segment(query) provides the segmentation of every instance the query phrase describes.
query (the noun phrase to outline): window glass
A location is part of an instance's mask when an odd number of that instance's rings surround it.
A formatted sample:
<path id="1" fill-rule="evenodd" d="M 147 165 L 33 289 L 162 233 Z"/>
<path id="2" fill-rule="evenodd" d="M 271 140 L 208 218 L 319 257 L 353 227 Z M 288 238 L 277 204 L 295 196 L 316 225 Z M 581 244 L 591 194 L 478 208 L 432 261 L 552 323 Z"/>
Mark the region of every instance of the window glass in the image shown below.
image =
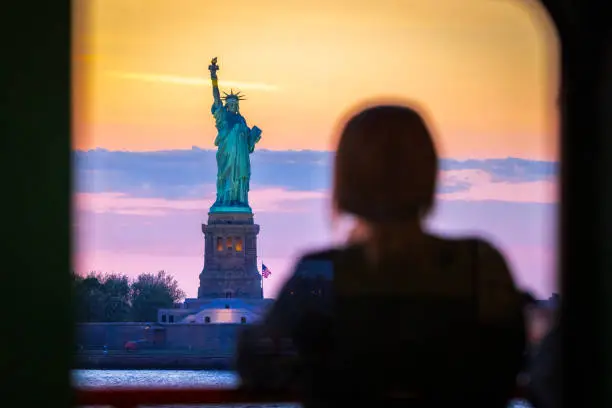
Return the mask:
<path id="1" fill-rule="evenodd" d="M 100 299 L 108 299 L 104 275 L 119 270 L 128 278 L 127 291 L 117 286 L 116 321 L 156 321 L 156 311 L 135 313 L 132 283 L 145 271 L 166 270 L 184 295 L 172 301 L 197 297 L 204 254 L 233 248 L 245 256 L 228 257 L 232 262 L 254 255 L 274 273 L 262 283 L 265 297 L 274 298 L 292 270 L 296 256 L 309 249 L 327 246 L 345 238 L 344 219 L 333 229 L 330 220 L 330 195 L 334 138 L 338 120 L 358 102 L 383 96 L 417 101 L 428 113 L 442 160 L 437 205 L 427 224 L 432 231 L 450 236 L 479 234 L 492 241 L 506 256 L 518 286 L 544 301 L 558 291 L 555 276 L 558 154 L 558 41 L 549 19 L 535 2 L 512 0 L 336 0 L 203 2 L 198 0 L 148 0 L 77 0 L 73 63 L 75 184 L 75 270 L 83 279 L 78 322 L 100 323 L 106 319 Z M 209 66 L 213 57 L 218 57 L 220 90 L 245 94 L 238 107 L 249 127 L 256 126 L 263 131 L 250 157 L 249 203 L 260 231 L 253 242 L 250 236 L 215 237 L 204 250 L 200 225 L 208 223 L 208 211 L 217 198 L 218 175 L 215 119 L 210 111 L 213 103 Z M 534 313 L 541 334 L 545 313 Z M 223 297 L 223 285 L 209 291 Z M 101 272 L 85 283 L 89 271 Z"/>

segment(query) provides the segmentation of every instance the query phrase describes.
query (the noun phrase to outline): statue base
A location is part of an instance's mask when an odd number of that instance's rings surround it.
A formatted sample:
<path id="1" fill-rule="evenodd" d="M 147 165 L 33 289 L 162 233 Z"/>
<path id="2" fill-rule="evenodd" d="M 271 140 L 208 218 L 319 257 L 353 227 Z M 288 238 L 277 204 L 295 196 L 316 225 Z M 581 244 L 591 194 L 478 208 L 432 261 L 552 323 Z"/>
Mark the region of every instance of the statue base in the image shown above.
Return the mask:
<path id="1" fill-rule="evenodd" d="M 252 214 L 252 210 L 250 206 L 246 205 L 227 206 L 214 204 L 212 205 L 209 211 L 209 215 L 211 213 L 247 213 Z"/>
<path id="2" fill-rule="evenodd" d="M 262 279 L 257 267 L 257 236 L 259 232 L 259 225 L 255 224 L 251 209 L 247 207 L 218 207 L 209 209 L 208 224 L 202 224 L 202 230 L 205 240 L 204 267 L 199 277 L 200 283 L 198 294 L 198 299 L 229 298 L 263 299 Z"/>

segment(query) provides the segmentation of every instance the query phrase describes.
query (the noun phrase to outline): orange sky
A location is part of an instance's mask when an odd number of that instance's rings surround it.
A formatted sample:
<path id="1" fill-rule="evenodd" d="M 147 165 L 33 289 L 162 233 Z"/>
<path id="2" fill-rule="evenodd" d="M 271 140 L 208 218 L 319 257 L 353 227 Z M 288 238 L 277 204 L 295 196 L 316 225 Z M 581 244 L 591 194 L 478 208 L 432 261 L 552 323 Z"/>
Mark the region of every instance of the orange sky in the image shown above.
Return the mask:
<path id="1" fill-rule="evenodd" d="M 299 0 L 236 0 L 231 2 L 198 0 L 79 0 L 75 2 L 74 89 L 74 147 L 81 149 L 100 147 L 116 150 L 151 150 L 213 146 L 215 129 L 210 112 L 212 100 L 207 68 L 212 57 L 219 56 L 219 81 L 244 92 L 249 99 L 240 105 L 249 125 L 258 125 L 264 132 L 259 148 L 280 149 L 329 149 L 334 124 L 347 109 L 364 99 L 382 96 L 412 98 L 428 108 L 435 122 L 443 157 L 518 157 L 555 159 L 557 154 L 556 131 L 557 44 L 549 22 L 542 15 L 542 11 L 513 0 Z"/>

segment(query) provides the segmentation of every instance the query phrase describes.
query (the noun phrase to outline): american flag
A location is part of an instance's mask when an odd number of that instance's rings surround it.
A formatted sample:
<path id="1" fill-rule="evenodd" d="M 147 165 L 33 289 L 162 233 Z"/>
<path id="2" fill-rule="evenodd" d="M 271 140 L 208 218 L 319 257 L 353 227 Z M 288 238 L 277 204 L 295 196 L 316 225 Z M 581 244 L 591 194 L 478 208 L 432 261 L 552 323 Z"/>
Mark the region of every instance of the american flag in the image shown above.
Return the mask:
<path id="1" fill-rule="evenodd" d="M 263 278 L 268 278 L 272 273 L 272 271 L 264 264 L 262 264 L 262 274 Z"/>

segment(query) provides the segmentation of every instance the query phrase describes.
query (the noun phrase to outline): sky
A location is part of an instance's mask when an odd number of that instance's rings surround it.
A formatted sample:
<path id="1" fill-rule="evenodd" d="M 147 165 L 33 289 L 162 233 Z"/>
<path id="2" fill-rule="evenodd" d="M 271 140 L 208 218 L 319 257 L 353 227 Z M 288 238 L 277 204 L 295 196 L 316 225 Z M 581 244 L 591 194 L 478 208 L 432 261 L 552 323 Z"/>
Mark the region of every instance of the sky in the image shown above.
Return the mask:
<path id="1" fill-rule="evenodd" d="M 252 157 L 253 175 L 250 200 L 260 227 L 259 259 L 274 271 L 263 287 L 267 296 L 273 296 L 290 272 L 294 257 L 308 249 L 327 245 L 337 238 L 329 223 L 329 194 L 332 150 L 338 122 L 348 109 L 365 100 L 384 97 L 416 100 L 428 113 L 443 162 L 437 210 L 428 225 L 445 234 L 479 233 L 489 237 L 507 254 L 518 283 L 544 297 L 555 289 L 554 266 L 556 250 L 555 222 L 557 197 L 557 42 L 552 26 L 541 10 L 530 2 L 498 0 L 364 1 L 278 1 L 274 0 L 219 2 L 196 0 L 77 0 L 75 6 L 73 61 L 73 144 L 76 167 L 75 190 L 75 266 L 78 271 L 99 270 L 135 274 L 163 269 L 174 275 L 190 297 L 197 293 L 197 277 L 202 267 L 203 238 L 200 227 L 214 198 L 214 123 L 210 111 L 212 99 L 207 67 L 217 55 L 221 90 L 241 90 L 247 97 L 240 107 L 249 124 L 263 129 L 262 139 Z"/>

